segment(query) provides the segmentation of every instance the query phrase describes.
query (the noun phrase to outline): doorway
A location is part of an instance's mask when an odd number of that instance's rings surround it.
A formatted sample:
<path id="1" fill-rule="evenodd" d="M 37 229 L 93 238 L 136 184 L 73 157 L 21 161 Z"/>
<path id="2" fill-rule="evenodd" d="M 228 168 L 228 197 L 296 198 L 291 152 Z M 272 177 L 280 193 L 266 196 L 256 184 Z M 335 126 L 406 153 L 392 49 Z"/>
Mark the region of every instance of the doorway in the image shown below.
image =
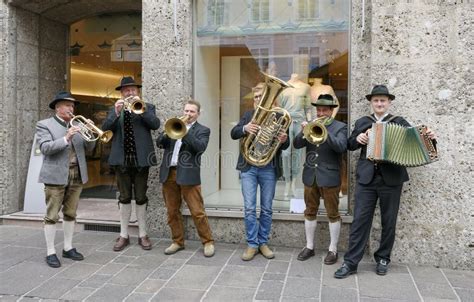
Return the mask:
<path id="1" fill-rule="evenodd" d="M 69 32 L 69 56 L 68 85 L 74 97 L 81 102 L 76 109 L 76 114 L 92 120 L 100 128 L 107 116 L 108 112 L 120 95 L 115 89 L 123 76 L 133 76 L 137 82 L 142 83 L 142 37 L 141 33 L 142 19 L 140 11 L 129 13 L 104 14 L 78 21 L 70 25 Z M 106 144 L 97 142 L 95 149 L 87 154 L 89 181 L 85 184 L 80 199 L 92 199 L 96 200 L 117 198 L 117 191 L 114 171 L 107 163 L 110 152 L 111 143 Z"/>

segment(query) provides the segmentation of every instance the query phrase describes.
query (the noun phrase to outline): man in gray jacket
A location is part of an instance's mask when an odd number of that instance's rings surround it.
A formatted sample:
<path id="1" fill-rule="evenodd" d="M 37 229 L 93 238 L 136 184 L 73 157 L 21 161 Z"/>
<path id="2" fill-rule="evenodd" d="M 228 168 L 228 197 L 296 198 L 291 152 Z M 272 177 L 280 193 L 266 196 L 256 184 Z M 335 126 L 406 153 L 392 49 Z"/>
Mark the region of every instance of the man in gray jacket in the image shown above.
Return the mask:
<path id="1" fill-rule="evenodd" d="M 60 92 L 48 106 L 56 112 L 53 117 L 39 121 L 36 126 L 37 142 L 43 155 L 43 162 L 38 181 L 45 184 L 45 191 L 47 211 L 44 220 L 44 229 L 47 248 L 46 263 L 52 267 L 60 267 L 61 263 L 56 255 L 54 242 L 56 230 L 56 224 L 59 219 L 59 212 L 62 208 L 63 216 L 64 244 L 62 256 L 74 260 L 83 260 L 83 255 L 71 246 L 79 197 L 81 193 L 83 184 L 88 181 L 87 165 L 85 155 L 86 150 L 90 150 L 94 148 L 95 142 L 86 142 L 79 133 L 80 128 L 76 126 L 69 127 L 69 123 L 74 112 L 74 107 L 78 103 L 69 92 Z"/>
<path id="2" fill-rule="evenodd" d="M 306 207 L 304 214 L 305 218 L 305 230 L 307 243 L 305 248 L 299 254 L 297 259 L 301 261 L 306 260 L 314 255 L 314 239 L 317 223 L 317 214 L 321 197 L 323 198 L 329 221 L 330 236 L 331 240 L 328 253 L 324 260 L 324 264 L 332 264 L 336 263 L 338 258 L 337 247 L 341 224 L 341 220 L 338 208 L 339 204 L 340 178 L 340 169 L 341 157 L 347 148 L 347 125 L 332 118 L 333 111 L 337 104 L 331 95 L 327 94 L 321 94 L 313 105 L 316 106 L 318 118 L 327 117 L 324 124 L 327 130 L 327 139 L 323 143 L 315 145 L 309 142 L 303 135 L 303 131 L 298 134 L 294 141 L 294 146 L 296 149 L 306 147 L 306 159 L 303 172 L 304 196 Z M 302 130 L 308 123 L 302 122 Z"/>

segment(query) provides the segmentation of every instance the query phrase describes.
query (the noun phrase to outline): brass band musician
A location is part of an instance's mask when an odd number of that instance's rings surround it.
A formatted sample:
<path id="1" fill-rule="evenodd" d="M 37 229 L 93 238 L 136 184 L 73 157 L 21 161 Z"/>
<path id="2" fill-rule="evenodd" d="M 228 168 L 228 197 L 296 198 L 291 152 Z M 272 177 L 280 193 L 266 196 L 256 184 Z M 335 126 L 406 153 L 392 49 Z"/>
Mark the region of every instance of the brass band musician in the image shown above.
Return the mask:
<path id="1" fill-rule="evenodd" d="M 115 89 L 121 92 L 121 99 L 116 101 L 114 106 L 110 111 L 101 129 L 113 131 L 111 151 L 108 161 L 109 165 L 114 167 L 119 192 L 120 216 L 120 235 L 113 248 L 114 251 L 121 251 L 129 244 L 128 225 L 132 212 L 131 202 L 133 196 L 136 203 L 136 212 L 139 228 L 138 244 L 145 250 L 151 250 L 152 244 L 147 235 L 146 224 L 146 207 L 149 199 L 146 194 L 149 171 L 149 167 L 157 165 L 151 134 L 151 130 L 158 130 L 161 121 L 156 116 L 154 104 L 139 102 L 139 89 L 141 85 L 137 84 L 133 78 L 128 76 L 122 78 L 120 85 Z M 133 106 L 128 103 L 133 102 L 139 106 Z"/>

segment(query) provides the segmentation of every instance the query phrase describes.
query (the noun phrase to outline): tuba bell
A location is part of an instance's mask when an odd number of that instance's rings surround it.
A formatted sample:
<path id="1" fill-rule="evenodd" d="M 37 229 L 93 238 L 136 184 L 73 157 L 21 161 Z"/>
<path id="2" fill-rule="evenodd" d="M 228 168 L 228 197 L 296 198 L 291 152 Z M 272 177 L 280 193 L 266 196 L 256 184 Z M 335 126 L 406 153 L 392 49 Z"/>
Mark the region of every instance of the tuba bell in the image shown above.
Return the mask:
<path id="1" fill-rule="evenodd" d="M 79 132 L 83 139 L 89 142 L 100 140 L 103 143 L 108 143 L 113 136 L 113 132 L 108 130 L 107 131 L 103 131 L 96 126 L 84 117 L 81 115 L 73 115 L 70 111 L 69 114 L 72 118 L 69 122 L 69 126 L 76 126 L 80 128 Z"/>
<path id="2" fill-rule="evenodd" d="M 245 137 L 241 140 L 241 153 L 247 162 L 255 166 L 262 166 L 266 165 L 272 160 L 281 144 L 277 138 L 279 133 L 287 131 L 291 123 L 291 119 L 290 115 L 285 109 L 278 107 L 273 107 L 276 99 L 281 92 L 285 89 L 292 86 L 280 79 L 262 72 L 265 78 L 265 87 L 259 103 L 255 110 L 252 121 L 260 126 L 260 129 L 256 135 L 250 134 Z"/>
<path id="3" fill-rule="evenodd" d="M 145 102 L 141 100 L 138 96 L 130 96 L 124 99 L 124 110 L 126 110 L 130 112 L 132 112 L 138 115 L 143 114 L 146 110 L 146 106 Z"/>
<path id="4" fill-rule="evenodd" d="M 188 116 L 184 115 L 185 116 L 171 118 L 166 121 L 164 125 L 164 131 L 169 138 L 178 140 L 185 136 L 187 134 L 187 130 L 186 123 L 188 119 Z"/>
<path id="5" fill-rule="evenodd" d="M 313 121 L 308 123 L 304 128 L 303 131 L 303 135 L 306 140 L 312 144 L 316 145 L 320 145 L 326 141 L 328 135 L 327 130 L 325 124 L 329 118 L 327 117 L 320 117 Z"/>

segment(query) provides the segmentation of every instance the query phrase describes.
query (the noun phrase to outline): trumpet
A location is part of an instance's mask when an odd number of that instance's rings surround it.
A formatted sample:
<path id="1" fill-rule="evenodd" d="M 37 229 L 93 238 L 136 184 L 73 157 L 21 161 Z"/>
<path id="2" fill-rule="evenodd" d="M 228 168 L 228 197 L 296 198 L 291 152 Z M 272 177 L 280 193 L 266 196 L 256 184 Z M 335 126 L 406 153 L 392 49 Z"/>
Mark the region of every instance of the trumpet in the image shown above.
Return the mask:
<path id="1" fill-rule="evenodd" d="M 143 101 L 137 96 L 130 96 L 124 99 L 124 110 L 135 113 L 135 114 L 139 115 L 144 113 L 146 109 L 146 105 L 144 101 Z"/>
<path id="2" fill-rule="evenodd" d="M 186 135 L 187 134 L 187 130 L 186 123 L 189 119 L 188 116 L 184 115 L 185 116 L 171 118 L 166 121 L 164 125 L 164 131 L 166 135 L 172 139 L 180 139 Z"/>
<path id="3" fill-rule="evenodd" d="M 72 118 L 69 123 L 70 126 L 76 126 L 80 128 L 79 132 L 83 139 L 89 142 L 93 142 L 99 140 L 103 143 L 108 143 L 113 136 L 113 132 L 108 130 L 109 131 L 103 131 L 96 126 L 90 121 L 81 115 L 73 115 L 70 111 L 69 114 Z"/>
<path id="4" fill-rule="evenodd" d="M 325 124 L 329 118 L 327 117 L 320 117 L 313 121 L 308 123 L 304 128 L 303 131 L 303 135 L 306 140 L 312 144 L 319 145 L 325 142 L 328 136 L 327 129 L 325 125 Z"/>

